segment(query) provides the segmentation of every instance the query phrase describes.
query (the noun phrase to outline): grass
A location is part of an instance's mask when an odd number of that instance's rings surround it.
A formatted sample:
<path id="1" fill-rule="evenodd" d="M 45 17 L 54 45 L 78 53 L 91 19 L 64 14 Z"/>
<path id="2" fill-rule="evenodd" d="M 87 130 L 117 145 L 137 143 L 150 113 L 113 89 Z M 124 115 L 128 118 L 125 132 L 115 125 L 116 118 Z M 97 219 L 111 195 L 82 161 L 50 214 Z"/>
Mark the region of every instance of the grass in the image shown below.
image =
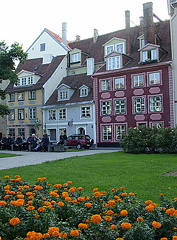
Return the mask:
<path id="1" fill-rule="evenodd" d="M 21 156 L 17 154 L 4 153 L 0 153 L 0 158 L 3 158 L 17 156 Z"/>
<path id="2" fill-rule="evenodd" d="M 100 191 L 115 188 L 123 187 L 127 188 L 127 192 L 134 192 L 138 193 L 138 199 L 145 200 L 150 199 L 158 203 L 159 195 L 161 192 L 169 199 L 177 198 L 177 176 L 167 176 L 162 174 L 170 171 L 177 170 L 177 155 L 173 154 L 127 154 L 123 152 L 115 152 L 113 153 L 105 153 L 86 156 L 68 158 L 60 160 L 47 162 L 41 164 L 15 168 L 0 171 L 0 180 L 6 175 L 12 177 L 18 174 L 25 180 L 29 181 L 30 183 L 34 183 L 38 177 L 47 177 L 49 183 L 53 184 L 58 183 L 64 183 L 69 180 L 72 181 L 74 186 L 79 187 L 83 187 L 83 192 L 86 194 L 90 194 L 93 188 L 98 187 Z"/>

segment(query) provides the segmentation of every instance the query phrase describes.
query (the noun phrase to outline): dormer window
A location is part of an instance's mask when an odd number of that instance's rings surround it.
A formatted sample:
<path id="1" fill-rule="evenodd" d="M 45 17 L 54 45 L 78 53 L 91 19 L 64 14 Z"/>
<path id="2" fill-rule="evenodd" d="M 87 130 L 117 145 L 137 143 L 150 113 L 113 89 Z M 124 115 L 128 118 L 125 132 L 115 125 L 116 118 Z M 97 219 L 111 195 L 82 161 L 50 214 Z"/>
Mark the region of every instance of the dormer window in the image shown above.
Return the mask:
<path id="1" fill-rule="evenodd" d="M 161 46 L 157 45 L 151 44 L 148 43 L 148 44 L 144 46 L 144 47 L 139 50 L 140 52 L 140 62 L 143 63 L 148 63 L 156 61 L 160 60 L 159 59 L 159 47 Z"/>
<path id="2" fill-rule="evenodd" d="M 120 55 L 118 56 L 112 56 L 107 58 L 107 70 L 112 70 L 121 68 L 122 63 L 120 62 L 122 62 L 121 59 L 122 59 Z"/>
<path id="3" fill-rule="evenodd" d="M 115 52 L 122 54 L 126 54 L 125 53 L 126 40 L 124 39 L 116 38 L 112 38 L 112 39 L 103 45 L 105 50 L 104 49 L 105 55 L 106 56 L 110 54 L 110 53 Z"/>
<path id="4" fill-rule="evenodd" d="M 75 53 L 71 55 L 72 57 L 72 62 L 80 62 L 80 53 Z"/>
<path id="5" fill-rule="evenodd" d="M 123 54 L 124 50 L 124 44 L 122 43 L 118 44 L 116 46 L 116 51 L 119 53 Z"/>
<path id="6" fill-rule="evenodd" d="M 109 45 L 111 46 L 106 46 L 106 55 L 107 55 L 114 51 L 114 45 Z"/>
<path id="7" fill-rule="evenodd" d="M 32 85 L 34 83 L 34 79 L 33 76 L 28 76 L 30 77 L 24 77 L 18 78 L 16 86 L 21 86 Z"/>
<path id="8" fill-rule="evenodd" d="M 83 97 L 88 96 L 88 87 L 84 86 L 80 88 L 80 97 Z"/>
<path id="9" fill-rule="evenodd" d="M 64 100 L 68 99 L 68 91 L 66 90 L 64 91 L 60 91 L 59 94 L 59 100 Z"/>

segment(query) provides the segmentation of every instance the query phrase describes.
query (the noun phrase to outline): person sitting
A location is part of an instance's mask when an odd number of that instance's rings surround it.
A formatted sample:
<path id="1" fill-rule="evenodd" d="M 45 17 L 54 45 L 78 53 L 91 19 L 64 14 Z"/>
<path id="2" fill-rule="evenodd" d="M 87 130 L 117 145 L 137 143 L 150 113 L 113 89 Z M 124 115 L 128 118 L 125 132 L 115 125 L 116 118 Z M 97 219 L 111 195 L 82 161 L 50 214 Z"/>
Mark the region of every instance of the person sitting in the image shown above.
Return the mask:
<path id="1" fill-rule="evenodd" d="M 16 141 L 15 139 L 14 150 L 18 150 L 21 151 L 22 149 L 23 140 L 22 140 L 21 136 L 17 136 Z"/>
<path id="2" fill-rule="evenodd" d="M 34 134 L 32 134 L 31 144 L 31 148 L 34 149 L 36 148 L 38 140 L 37 136 Z"/>
<path id="3" fill-rule="evenodd" d="M 24 150 L 29 151 L 29 145 L 31 144 L 32 138 L 31 134 L 28 134 L 28 138 L 27 138 L 26 142 L 23 143 Z"/>
<path id="4" fill-rule="evenodd" d="M 7 138 L 5 134 L 4 134 L 1 140 L 1 150 L 6 150 L 7 146 Z"/>
<path id="5" fill-rule="evenodd" d="M 6 146 L 7 150 L 12 150 L 12 147 L 14 143 L 14 141 L 10 134 L 8 134 L 7 143 L 6 141 Z"/>
<path id="6" fill-rule="evenodd" d="M 43 138 L 41 142 L 41 151 L 46 152 L 44 151 L 48 151 L 49 139 L 48 135 L 46 133 L 45 135 L 44 133 Z"/>

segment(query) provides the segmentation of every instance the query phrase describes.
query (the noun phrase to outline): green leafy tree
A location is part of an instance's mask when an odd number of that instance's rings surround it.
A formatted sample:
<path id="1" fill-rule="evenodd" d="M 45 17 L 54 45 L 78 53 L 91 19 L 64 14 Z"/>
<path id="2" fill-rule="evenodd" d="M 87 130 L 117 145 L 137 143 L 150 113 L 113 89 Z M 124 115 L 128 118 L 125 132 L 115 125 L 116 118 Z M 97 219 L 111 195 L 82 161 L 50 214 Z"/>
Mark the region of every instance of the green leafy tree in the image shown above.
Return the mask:
<path id="1" fill-rule="evenodd" d="M 19 62 L 23 62 L 27 57 L 27 53 L 23 52 L 22 46 L 17 43 L 18 42 L 13 43 L 9 48 L 3 40 L 1 43 L 0 41 L 0 82 L 1 84 L 2 80 L 10 80 L 10 82 L 15 83 L 18 79 L 15 68 L 17 60 Z M 0 104 L 0 116 L 2 116 L 10 114 L 10 110 L 7 107 L 7 106 Z M 5 91 L 1 90 L 0 91 L 0 97 L 1 99 L 5 99 Z"/>

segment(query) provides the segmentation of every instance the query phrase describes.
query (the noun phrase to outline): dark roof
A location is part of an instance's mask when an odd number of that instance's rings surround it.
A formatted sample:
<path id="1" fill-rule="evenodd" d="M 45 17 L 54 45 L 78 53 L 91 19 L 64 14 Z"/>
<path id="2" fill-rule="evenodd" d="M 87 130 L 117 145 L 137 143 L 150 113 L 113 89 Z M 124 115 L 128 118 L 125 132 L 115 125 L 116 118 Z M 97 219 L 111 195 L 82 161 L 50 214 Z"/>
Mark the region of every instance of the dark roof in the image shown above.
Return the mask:
<path id="1" fill-rule="evenodd" d="M 37 83 L 38 84 L 15 87 L 13 83 L 10 83 L 6 90 L 8 92 L 13 92 L 26 90 L 31 89 L 39 89 L 43 87 L 43 86 L 52 75 L 55 71 L 65 56 L 58 56 L 53 58 L 51 63 L 49 64 L 42 64 L 43 59 L 41 58 L 33 59 L 29 59 L 24 62 L 19 64 L 16 70 L 17 72 L 18 73 L 23 70 L 31 72 L 36 74 L 37 75 L 41 76 L 41 77 Z"/>
<path id="2" fill-rule="evenodd" d="M 93 99 L 93 78 L 92 80 L 91 76 L 88 76 L 85 74 L 78 74 L 80 75 L 76 75 L 65 77 L 63 78 L 61 82 L 58 86 L 59 86 L 62 84 L 64 84 L 73 89 L 75 89 L 75 91 L 71 98 L 69 100 L 63 101 L 58 101 L 58 90 L 56 89 L 45 105 L 54 105 L 61 104 L 72 103 L 88 101 L 92 101 Z M 90 88 L 88 89 L 90 90 L 88 96 L 84 97 L 80 97 L 80 90 L 79 88 L 84 85 Z"/>
<path id="3" fill-rule="evenodd" d="M 102 62 L 104 61 L 104 49 L 103 45 L 110 40 L 115 37 L 118 38 L 126 39 L 128 45 L 128 37 L 129 35 L 130 42 L 129 46 L 130 50 L 130 54 L 128 54 L 133 60 L 125 67 L 130 67 L 137 66 L 137 65 L 140 60 L 140 55 L 138 51 L 139 49 L 139 44 L 138 37 L 140 37 L 142 31 L 140 26 L 137 26 L 132 28 L 120 30 L 102 35 L 98 36 L 96 43 L 93 42 L 93 38 L 91 38 L 74 42 L 70 43 L 69 45 L 72 49 L 76 48 L 88 54 L 90 58 L 94 58 L 95 59 L 95 63 Z M 171 60 L 171 53 L 170 32 L 170 22 L 171 21 L 167 20 L 166 21 L 154 23 L 155 29 L 155 34 L 157 35 L 160 40 L 160 47 L 166 51 L 167 51 L 167 53 L 164 57 L 162 61 L 167 61 Z"/>

